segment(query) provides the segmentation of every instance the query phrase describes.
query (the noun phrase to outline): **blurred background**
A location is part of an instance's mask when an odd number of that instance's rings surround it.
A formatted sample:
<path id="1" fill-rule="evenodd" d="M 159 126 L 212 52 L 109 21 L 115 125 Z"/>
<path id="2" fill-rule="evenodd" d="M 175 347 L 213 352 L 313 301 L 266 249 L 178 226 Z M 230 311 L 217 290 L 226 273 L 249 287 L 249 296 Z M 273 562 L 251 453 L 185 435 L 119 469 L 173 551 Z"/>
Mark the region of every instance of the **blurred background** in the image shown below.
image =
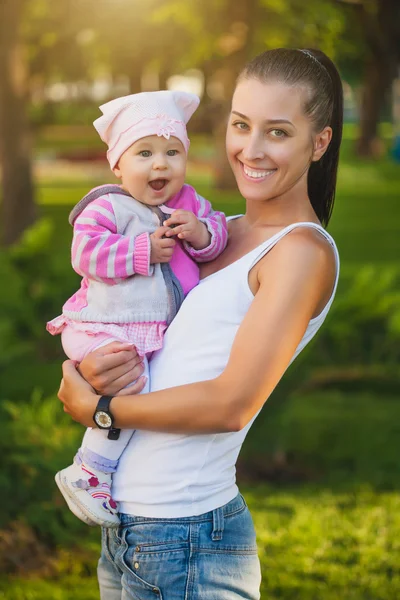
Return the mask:
<path id="1" fill-rule="evenodd" d="M 291 367 L 258 418 L 244 446 L 238 468 L 239 481 L 255 519 L 264 578 L 262 598 L 308 600 L 353 599 L 386 600 L 400 598 L 400 402 L 400 234 L 400 3 L 396 0 L 57 0 L 0 0 L 0 149 L 1 153 L 0 344 L 0 469 L 1 499 L 0 524 L 0 598 L 8 600 L 90 600 L 98 597 L 95 573 L 100 533 L 83 525 L 68 510 L 53 481 L 54 472 L 70 462 L 83 430 L 64 415 L 56 396 L 63 357 L 60 341 L 45 332 L 45 322 L 58 314 L 64 301 L 76 290 L 79 279 L 70 266 L 71 229 L 67 220 L 70 209 L 93 186 L 112 181 L 103 145 L 92 126 L 100 104 L 116 96 L 147 90 L 173 88 L 197 92 L 203 100 L 189 127 L 191 141 L 188 180 L 219 209 L 233 215 L 243 211 L 243 200 L 237 192 L 224 156 L 224 128 L 236 76 L 247 60 L 265 49 L 277 47 L 320 48 L 336 61 L 343 78 L 345 93 L 345 125 L 336 204 L 329 230 L 338 243 L 342 264 L 340 287 L 329 318 L 315 340 Z"/>

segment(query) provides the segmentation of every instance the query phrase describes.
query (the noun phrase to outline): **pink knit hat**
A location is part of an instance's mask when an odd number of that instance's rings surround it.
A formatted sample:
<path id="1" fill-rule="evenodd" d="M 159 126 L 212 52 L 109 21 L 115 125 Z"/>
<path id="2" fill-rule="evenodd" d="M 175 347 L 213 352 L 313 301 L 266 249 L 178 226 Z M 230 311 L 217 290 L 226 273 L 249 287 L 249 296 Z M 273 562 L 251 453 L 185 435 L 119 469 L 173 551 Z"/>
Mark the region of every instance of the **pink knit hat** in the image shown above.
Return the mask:
<path id="1" fill-rule="evenodd" d="M 178 91 L 158 91 L 154 92 L 144 92 L 115 99 L 101 106 L 102 116 L 95 120 L 93 124 L 102 139 L 108 146 L 107 158 L 110 164 L 111 170 L 115 167 L 121 155 L 135 142 L 144 137 L 152 135 L 163 136 L 167 139 L 173 136 L 179 139 L 187 152 L 190 144 L 186 130 L 186 124 L 199 105 L 200 99 L 195 95 L 190 93 Z"/>

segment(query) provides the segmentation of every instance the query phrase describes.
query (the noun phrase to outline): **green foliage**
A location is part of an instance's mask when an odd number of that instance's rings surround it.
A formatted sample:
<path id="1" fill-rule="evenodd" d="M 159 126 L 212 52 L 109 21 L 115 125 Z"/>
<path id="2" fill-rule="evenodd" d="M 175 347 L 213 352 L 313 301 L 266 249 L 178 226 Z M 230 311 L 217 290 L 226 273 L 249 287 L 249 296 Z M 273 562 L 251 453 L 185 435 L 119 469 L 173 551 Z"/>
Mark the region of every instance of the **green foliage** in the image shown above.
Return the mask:
<path id="1" fill-rule="evenodd" d="M 96 104 L 91 101 L 89 102 L 77 101 L 60 103 L 44 103 L 32 105 L 28 107 L 29 118 L 32 125 L 37 128 L 45 126 L 54 125 L 67 126 L 76 125 L 87 126 L 87 124 L 92 122 L 100 115 Z M 104 147 L 98 137 L 94 139 L 96 147 L 100 148 Z M 75 138 L 74 143 L 75 150 L 78 142 Z"/>
<path id="2" fill-rule="evenodd" d="M 25 232 L 19 244 L 2 251 L 0 257 L 0 275 L 7 284 L 7 293 L 0 295 L 0 370 L 22 356 L 35 356 L 40 355 L 44 358 L 50 353 L 54 352 L 55 346 L 50 336 L 45 330 L 45 320 L 58 314 L 63 303 L 76 284 L 76 279 L 70 267 L 54 253 L 53 247 L 56 242 L 56 233 L 50 219 L 42 218 L 34 226 Z"/>
<path id="3" fill-rule="evenodd" d="M 0 275 L 3 281 L 7 281 L 7 293 L 1 295 L 0 304 L 0 367 L 4 366 L 26 353 L 34 352 L 36 339 L 40 334 L 42 307 L 43 303 L 47 302 L 46 295 L 47 291 L 40 276 L 49 265 L 49 251 L 52 228 L 51 222 L 46 218 L 37 222 L 35 226 L 26 231 L 19 245 L 2 251 L 0 263 Z M 46 274 L 46 278 L 51 276 L 51 272 Z M 31 302 L 26 302 L 28 297 Z"/>
<path id="4" fill-rule="evenodd" d="M 368 392 L 353 394 L 336 391 L 324 391 L 306 395 L 294 394 L 287 403 L 285 409 L 280 416 L 278 426 L 281 447 L 285 449 L 289 461 L 300 466 L 305 465 L 314 472 L 316 478 L 338 486 L 349 481 L 367 483 L 378 489 L 391 489 L 400 484 L 400 466 L 397 458 L 400 429 L 398 397 L 386 395 L 380 398 Z"/>
<path id="5" fill-rule="evenodd" d="M 385 365 L 389 369 L 397 366 L 400 361 L 400 271 L 394 267 L 382 267 L 364 266 L 344 284 L 345 289 L 336 299 L 327 323 L 318 336 L 313 357 L 315 362 L 320 365 L 334 365 L 338 368 L 351 365 Z"/>
<path id="6" fill-rule="evenodd" d="M 33 89 L 37 90 L 34 109 L 40 122 L 39 112 L 50 110 L 42 94 L 44 85 L 57 81 L 91 81 L 98 75 L 108 74 L 129 77 L 133 91 L 138 91 L 141 75 L 149 69 L 156 69 L 165 77 L 189 68 L 207 66 L 208 72 L 216 72 L 221 66 L 220 59 L 227 60 L 236 53 L 241 53 L 237 67 L 241 68 L 245 59 L 267 48 L 283 46 L 302 47 L 319 47 L 333 57 L 340 55 L 359 61 L 364 48 L 360 32 L 354 37 L 355 21 L 351 12 L 330 0 L 304 2 L 300 0 L 262 0 L 240 5 L 234 0 L 149 0 L 145 3 L 124 3 L 123 7 L 116 8 L 113 2 L 66 0 L 56 5 L 48 0 L 29 0 L 25 6 L 22 34 Z"/>
<path id="7" fill-rule="evenodd" d="M 25 307 L 25 283 L 20 274 L 15 272 L 14 268 L 8 256 L 3 253 L 0 262 L 0 277 L 3 282 L 7 282 L 7 293 L 0 294 L 0 369 L 10 362 L 16 359 L 32 348 L 32 344 L 25 337 L 26 330 L 30 327 L 29 322 L 29 308 Z"/>
<path id="8" fill-rule="evenodd" d="M 19 520 L 27 524 L 35 530 L 41 540 L 51 545 L 73 541 L 74 537 L 83 527 L 66 509 L 54 482 L 54 474 L 60 468 L 70 463 L 79 445 L 79 440 L 84 430 L 63 413 L 61 405 L 55 395 L 44 399 L 39 391 L 34 391 L 30 399 L 14 402 L 3 400 L 0 405 L 0 417 L 4 427 L 0 442 L 0 486 L 2 490 L 2 509 L 0 517 L 0 528 L 5 528 L 10 521 Z"/>
<path id="9" fill-rule="evenodd" d="M 51 546 L 59 542 L 71 542 L 83 526 L 66 510 L 53 481 L 56 470 L 72 461 L 82 429 L 63 414 L 61 406 L 54 394 L 45 398 L 39 389 L 32 390 L 32 382 L 37 375 L 32 369 L 46 376 L 48 371 L 46 360 L 58 354 L 57 375 L 59 380 L 61 351 L 59 339 L 52 338 L 45 330 L 46 321 L 60 312 L 61 305 L 76 287 L 76 278 L 67 260 L 67 246 L 63 248 L 66 256 L 61 256 L 53 250 L 57 247 L 58 233 L 51 219 L 43 218 L 27 231 L 17 245 L 2 251 L 0 258 L 0 275 L 8 286 L 0 297 L 0 371 L 2 380 L 0 402 L 0 419 L 4 427 L 0 442 L 0 487 L 2 491 L 2 511 L 0 517 L 0 529 L 13 521 L 24 522 L 35 531 L 41 541 Z"/>

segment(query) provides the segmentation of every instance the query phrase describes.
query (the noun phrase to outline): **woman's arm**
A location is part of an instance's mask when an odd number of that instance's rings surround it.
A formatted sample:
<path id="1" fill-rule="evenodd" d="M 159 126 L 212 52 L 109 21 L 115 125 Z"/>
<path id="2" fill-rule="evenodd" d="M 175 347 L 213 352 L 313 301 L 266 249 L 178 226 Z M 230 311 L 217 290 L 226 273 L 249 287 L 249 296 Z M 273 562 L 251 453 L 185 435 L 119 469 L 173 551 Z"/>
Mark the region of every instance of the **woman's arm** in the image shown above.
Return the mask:
<path id="1" fill-rule="evenodd" d="M 324 240 L 318 240 L 312 231 L 298 230 L 288 235 L 259 263 L 258 274 L 259 287 L 254 300 L 236 335 L 227 366 L 220 376 L 211 380 L 167 389 L 140 396 L 120 396 L 113 399 L 111 406 L 118 427 L 158 431 L 198 433 L 237 431 L 244 427 L 265 402 L 286 370 L 310 320 L 332 290 L 335 270 L 335 262 L 332 250 Z M 80 377 L 72 363 L 68 362 L 64 365 L 64 378 L 59 395 L 72 417 L 86 425 L 93 425 L 92 416 L 99 397 L 95 395 L 88 384 Z"/>

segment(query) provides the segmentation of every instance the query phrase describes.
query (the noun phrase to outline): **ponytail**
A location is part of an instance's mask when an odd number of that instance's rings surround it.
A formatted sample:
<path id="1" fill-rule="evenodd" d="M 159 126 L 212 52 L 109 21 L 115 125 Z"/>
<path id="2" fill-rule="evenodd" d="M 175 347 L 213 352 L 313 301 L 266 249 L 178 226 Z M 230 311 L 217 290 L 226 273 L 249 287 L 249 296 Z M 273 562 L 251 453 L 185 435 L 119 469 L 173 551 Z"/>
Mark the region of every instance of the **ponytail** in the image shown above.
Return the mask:
<path id="1" fill-rule="evenodd" d="M 324 53 L 314 50 L 310 51 L 316 59 L 326 70 L 332 82 L 332 96 L 331 113 L 329 121 L 325 126 L 328 125 L 332 128 L 332 138 L 326 151 L 320 160 L 311 164 L 308 174 L 308 192 L 311 203 L 319 219 L 324 226 L 328 225 L 332 212 L 335 198 L 339 157 L 341 143 L 342 139 L 343 121 L 343 91 L 342 82 L 338 72 L 334 64 Z"/>

